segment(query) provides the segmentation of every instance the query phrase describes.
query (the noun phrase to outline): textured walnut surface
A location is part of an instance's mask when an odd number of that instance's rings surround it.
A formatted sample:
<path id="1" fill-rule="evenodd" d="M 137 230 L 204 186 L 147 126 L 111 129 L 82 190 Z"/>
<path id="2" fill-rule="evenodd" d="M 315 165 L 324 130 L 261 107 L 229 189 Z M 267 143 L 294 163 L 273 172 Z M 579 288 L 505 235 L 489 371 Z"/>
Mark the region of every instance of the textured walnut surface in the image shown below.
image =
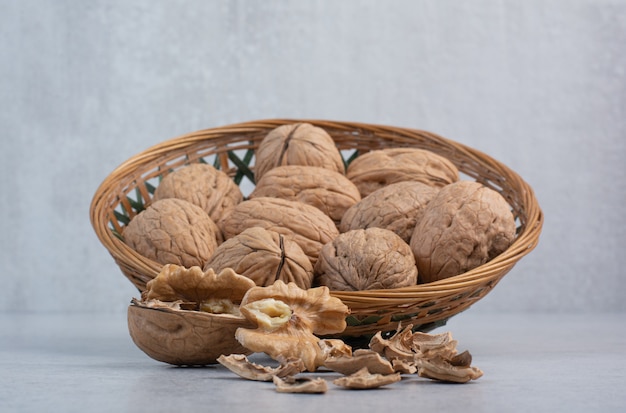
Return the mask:
<path id="1" fill-rule="evenodd" d="M 459 172 L 455 165 L 447 159 L 430 151 L 416 148 L 389 148 L 368 152 L 358 157 L 350 164 L 345 175 L 359 188 L 362 198 L 384 186 L 401 181 L 418 181 L 432 186 L 440 187 L 459 180 Z"/>
<path id="2" fill-rule="evenodd" d="M 350 231 L 341 234 L 322 248 L 318 261 L 315 266 L 316 282 L 327 286 L 332 290 L 349 291 L 396 288 L 415 285 L 417 281 L 417 269 L 414 258 L 409 245 L 393 232 L 385 229 L 377 228 L 371 228 Z"/>
<path id="3" fill-rule="evenodd" d="M 336 237 L 339 233 L 333 221 L 317 208 L 298 201 L 291 201 L 278 198 L 260 197 L 245 201 L 230 209 L 218 223 L 226 239 L 231 238 L 249 228 L 257 226 L 277 232 L 294 240 L 302 249 L 314 266 L 322 246 Z"/>
<path id="4" fill-rule="evenodd" d="M 270 170 L 258 181 L 256 187 L 250 195 L 250 198 L 261 197 L 274 197 L 303 202 L 316 207 L 326 214 L 338 224 L 346 210 L 361 199 L 358 188 L 343 174 L 333 170 L 313 166 L 287 165 L 277 167 Z"/>
<path id="5" fill-rule="evenodd" d="M 251 279 L 259 286 L 269 286 L 279 279 L 287 283 L 294 282 L 301 288 L 311 288 L 313 277 L 313 268 L 311 262 L 302 249 L 295 241 L 277 232 L 258 227 L 251 227 L 227 240 L 218 247 L 212 257 L 206 265 L 205 269 L 211 268 L 217 272 L 227 268 L 233 268 L 235 272 Z"/>
<path id="6" fill-rule="evenodd" d="M 408 243 L 416 224 L 421 218 L 424 208 L 436 193 L 438 189 L 423 183 L 414 181 L 403 181 L 383 187 L 373 192 L 348 209 L 342 217 L 339 227 L 340 233 L 355 229 L 364 229 L 372 227 L 384 228 L 393 231 Z"/>
<path id="7" fill-rule="evenodd" d="M 183 199 L 200 207 L 207 212 L 215 222 L 221 217 L 223 210 L 232 207 L 243 200 L 243 196 L 239 187 L 227 174 L 210 165 L 197 163 L 183 167 L 165 176 L 156 189 L 154 195 L 154 201 L 167 198 L 176 198 Z"/>
<path id="8" fill-rule="evenodd" d="M 430 282 L 460 274 L 479 266 L 506 250 L 515 238 L 515 222 L 510 206 L 499 193 L 479 183 L 470 181 L 460 181 L 442 188 L 426 207 L 422 219 L 416 226 L 410 242 L 411 248 L 415 255 L 420 275 L 420 282 Z"/>
<path id="9" fill-rule="evenodd" d="M 275 167 L 283 165 L 303 165 L 323 167 L 344 174 L 345 169 L 342 157 L 332 138 L 325 130 L 307 123 L 295 123 L 281 126 L 269 132 L 267 136 L 261 141 L 255 153 L 256 163 L 254 174 L 258 182 L 266 172 Z"/>
<path id="10" fill-rule="evenodd" d="M 161 264 L 175 264 L 187 267 L 197 266 L 203 267 L 213 253 L 217 246 L 217 236 L 218 228 L 211 218 L 199 207 L 186 201 L 174 198 L 170 198 L 154 202 L 143 211 L 132 219 L 123 232 L 124 242 L 140 254 Z"/>

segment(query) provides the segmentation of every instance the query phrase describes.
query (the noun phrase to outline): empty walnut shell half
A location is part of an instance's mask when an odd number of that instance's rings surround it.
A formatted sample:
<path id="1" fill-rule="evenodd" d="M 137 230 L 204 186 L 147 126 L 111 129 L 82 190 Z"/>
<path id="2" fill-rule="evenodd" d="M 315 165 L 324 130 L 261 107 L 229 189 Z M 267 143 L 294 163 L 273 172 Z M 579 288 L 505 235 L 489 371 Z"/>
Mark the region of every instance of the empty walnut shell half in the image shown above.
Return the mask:
<path id="1" fill-rule="evenodd" d="M 277 232 L 258 227 L 252 227 L 227 240 L 218 247 L 212 257 L 206 265 L 205 270 L 212 268 L 215 272 L 219 272 L 226 268 L 233 268 L 236 273 L 247 277 L 254 281 L 257 286 L 270 286 L 277 280 L 281 280 L 286 283 L 293 282 L 301 288 L 306 289 L 311 287 L 313 279 L 313 268 L 309 259 L 298 244 L 291 239 Z"/>
<path id="2" fill-rule="evenodd" d="M 447 159 L 433 152 L 416 148 L 389 148 L 369 152 L 358 157 L 348 167 L 346 176 L 359 188 L 362 198 L 380 188 L 393 183 L 404 181 L 416 181 L 437 187 L 441 187 L 459 180 L 459 172 L 455 165 Z"/>
<path id="3" fill-rule="evenodd" d="M 362 199 L 361 198 L 358 188 L 343 174 L 333 170 L 311 166 L 288 165 L 276 167 L 270 170 L 258 181 L 255 188 L 249 198 L 262 197 L 273 197 L 302 202 L 313 206 L 319 209 L 331 218 L 338 225 L 346 210 Z"/>
<path id="4" fill-rule="evenodd" d="M 477 182 L 467 181 L 460 181 L 442 188 L 427 205 L 421 220 L 416 226 L 410 241 L 411 248 L 415 256 L 420 276 L 420 282 L 427 283 L 464 273 L 487 262 L 506 250 L 515 238 L 516 225 L 510 206 L 499 193 Z"/>
<path id="5" fill-rule="evenodd" d="M 230 209 L 218 223 L 226 239 L 229 239 L 251 227 L 261 227 L 284 235 L 296 242 L 314 265 L 323 245 L 336 237 L 340 233 L 333 221 L 325 214 L 313 206 L 297 201 L 291 201 L 278 198 L 266 197 L 258 197 L 243 202 Z"/>
<path id="6" fill-rule="evenodd" d="M 169 198 L 154 202 L 130 221 L 123 233 L 125 243 L 137 252 L 145 257 L 162 264 L 177 264 L 188 268 L 194 266 L 203 267 L 217 247 L 219 230 L 216 224 L 206 213 L 203 209 L 187 201 L 174 198 Z"/>
<path id="7" fill-rule="evenodd" d="M 380 188 L 367 196 L 348 209 L 343 216 L 339 227 L 340 233 L 355 229 L 364 229 L 375 227 L 391 230 L 401 237 L 408 244 L 416 224 L 421 219 L 425 207 L 434 195 L 438 192 L 438 188 L 433 187 L 417 181 L 403 181 Z"/>
<path id="8" fill-rule="evenodd" d="M 130 336 L 139 349 L 155 360 L 174 365 L 185 365 L 189 366 L 215 364 L 220 355 L 239 354 L 250 354 L 249 350 L 240 345 L 235 338 L 235 332 L 239 327 L 248 328 L 252 327 L 251 323 L 241 316 L 229 314 L 217 314 L 164 307 L 151 308 L 139 301 L 135 301 L 128 308 L 128 325 Z"/>
<path id="9" fill-rule="evenodd" d="M 327 286 L 332 290 L 349 291 L 398 288 L 415 285 L 417 281 L 417 269 L 413 255 L 408 244 L 392 231 L 380 228 L 370 228 L 350 231 L 339 235 L 332 241 L 324 245 L 314 268 L 316 276 L 316 283 Z"/>
<path id="10" fill-rule="evenodd" d="M 323 129 L 307 123 L 295 123 L 280 126 L 268 133 L 260 143 L 255 153 L 256 160 L 254 174 L 257 182 L 263 177 L 266 172 L 275 167 L 283 165 L 300 165 L 317 166 L 345 174 L 345 169 L 342 157 L 331 136 Z"/>
<path id="11" fill-rule="evenodd" d="M 183 167 L 165 176 L 155 190 L 153 201 L 169 198 L 183 199 L 200 207 L 215 221 L 220 218 L 224 210 L 237 204 L 243 200 L 243 195 L 238 185 L 225 173 L 208 164 L 195 163 Z"/>

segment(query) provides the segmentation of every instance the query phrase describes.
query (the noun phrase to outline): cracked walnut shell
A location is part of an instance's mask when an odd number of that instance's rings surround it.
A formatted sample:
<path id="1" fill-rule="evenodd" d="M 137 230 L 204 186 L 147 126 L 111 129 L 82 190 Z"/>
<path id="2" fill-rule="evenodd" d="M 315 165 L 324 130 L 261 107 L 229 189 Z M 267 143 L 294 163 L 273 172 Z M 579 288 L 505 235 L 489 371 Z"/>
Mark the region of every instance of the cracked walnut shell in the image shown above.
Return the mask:
<path id="1" fill-rule="evenodd" d="M 388 148 L 368 152 L 356 158 L 349 166 L 345 174 L 359 189 L 362 197 L 365 197 L 376 190 L 393 183 L 404 181 L 418 181 L 436 187 L 441 187 L 459 180 L 459 172 L 455 165 L 446 158 L 427 150 L 415 148 Z"/>
<path id="2" fill-rule="evenodd" d="M 338 225 L 346 210 L 362 199 L 358 189 L 344 174 L 329 169 L 311 166 L 291 165 L 286 165 L 271 169 L 258 181 L 255 188 L 249 198 L 262 197 L 273 197 L 302 202 L 313 206 L 319 209 L 331 218 Z"/>
<path id="3" fill-rule="evenodd" d="M 183 167 L 166 175 L 155 190 L 153 201 L 169 198 L 183 199 L 200 207 L 215 221 L 220 218 L 224 210 L 237 204 L 243 200 L 243 195 L 238 185 L 225 173 L 208 164 L 194 163 Z"/>
<path id="4" fill-rule="evenodd" d="M 350 291 L 399 288 L 416 285 L 418 272 L 410 246 L 391 230 L 375 228 L 353 230 L 341 234 L 322 248 L 317 262 L 314 268 L 317 283 L 328 286 L 331 290 Z"/>
<path id="5" fill-rule="evenodd" d="M 477 182 L 467 181 L 460 181 L 443 187 L 427 205 L 421 220 L 416 226 L 410 241 L 410 245 L 416 259 L 421 283 L 427 283 L 464 273 L 487 262 L 506 250 L 514 240 L 516 228 L 515 221 L 510 206 L 499 193 Z"/>
<path id="6" fill-rule="evenodd" d="M 257 182 L 271 169 L 283 165 L 304 165 L 322 167 L 344 174 L 345 168 L 342 157 L 331 136 L 323 129 L 307 123 L 295 123 L 280 126 L 269 132 L 260 143 L 255 153 L 256 157 L 254 175 Z"/>
<path id="7" fill-rule="evenodd" d="M 333 221 L 319 209 L 301 202 L 269 197 L 260 197 L 247 200 L 230 209 L 218 223 L 226 239 L 231 238 L 248 228 L 255 227 L 261 227 L 282 234 L 296 242 L 314 265 L 323 245 L 335 238 L 340 233 Z"/>
<path id="8" fill-rule="evenodd" d="M 298 244 L 291 239 L 277 232 L 259 227 L 252 227 L 227 240 L 218 247 L 204 269 L 213 268 L 217 273 L 226 268 L 232 268 L 236 273 L 247 277 L 254 281 L 257 286 L 269 286 L 279 279 L 287 283 L 294 282 L 301 288 L 306 289 L 311 287 L 313 279 L 313 268 L 309 259 Z"/>
<path id="9" fill-rule="evenodd" d="M 434 195 L 438 192 L 438 188 L 433 187 L 417 181 L 403 181 L 385 186 L 373 192 L 349 208 L 342 217 L 339 227 L 340 233 L 355 229 L 364 229 L 375 227 L 391 230 L 401 237 L 405 242 L 409 243 L 412 233 L 417 222 L 421 219 L 425 207 Z"/>
<path id="10" fill-rule="evenodd" d="M 123 232 L 124 241 L 131 248 L 145 257 L 161 264 L 177 264 L 188 268 L 194 266 L 203 267 L 217 247 L 219 229 L 211 218 L 199 207 L 186 201 L 174 198 L 170 198 L 154 202 L 132 219 Z"/>

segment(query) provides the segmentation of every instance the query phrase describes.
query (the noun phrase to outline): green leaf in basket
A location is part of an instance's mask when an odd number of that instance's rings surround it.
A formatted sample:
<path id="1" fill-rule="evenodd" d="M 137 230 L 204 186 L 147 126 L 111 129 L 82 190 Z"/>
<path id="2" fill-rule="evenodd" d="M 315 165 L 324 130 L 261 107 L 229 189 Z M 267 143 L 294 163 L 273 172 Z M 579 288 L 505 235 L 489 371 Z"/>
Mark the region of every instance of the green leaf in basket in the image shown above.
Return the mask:
<path id="1" fill-rule="evenodd" d="M 356 150 L 346 159 L 344 159 L 344 167 L 347 169 L 351 162 L 359 156 L 359 152 L 360 151 Z M 342 157 L 343 159 L 343 156 Z"/>
<path id="2" fill-rule="evenodd" d="M 255 181 L 254 175 L 248 166 L 253 156 L 253 152 L 250 148 L 244 156 L 244 159 L 242 160 L 232 151 L 228 151 L 228 158 L 237 166 L 238 170 L 233 180 L 239 185 L 244 176 L 248 178 L 254 185 Z"/>
<path id="3" fill-rule="evenodd" d="M 149 193 L 153 195 L 156 189 L 156 187 L 150 183 L 146 181 L 147 182 L 144 182 L 146 188 Z"/>
<path id="4" fill-rule="evenodd" d="M 123 223 L 121 224 L 127 225 L 130 221 L 130 219 L 128 215 L 123 213 L 117 212 L 119 211 L 114 211 L 114 214 L 118 222 Z"/>
<path id="5" fill-rule="evenodd" d="M 353 316 L 347 316 L 346 318 L 346 322 L 348 326 L 357 326 L 361 324 L 360 320 Z"/>

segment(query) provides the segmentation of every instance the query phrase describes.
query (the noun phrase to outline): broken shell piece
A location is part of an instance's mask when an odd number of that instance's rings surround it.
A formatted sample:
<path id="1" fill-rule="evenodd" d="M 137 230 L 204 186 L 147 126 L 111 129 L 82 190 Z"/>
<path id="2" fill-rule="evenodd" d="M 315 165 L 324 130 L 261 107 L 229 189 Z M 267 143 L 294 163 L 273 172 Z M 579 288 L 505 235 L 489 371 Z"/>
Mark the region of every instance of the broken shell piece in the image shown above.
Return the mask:
<path id="1" fill-rule="evenodd" d="M 323 339 L 318 342 L 318 344 L 321 349 L 325 359 L 332 357 L 348 356 L 349 358 L 352 354 L 352 347 L 347 344 L 343 341 L 339 339 Z"/>
<path id="2" fill-rule="evenodd" d="M 324 363 L 324 366 L 336 372 L 346 375 L 351 375 L 363 368 L 367 368 L 368 371 L 374 374 L 379 374 L 388 375 L 394 373 L 394 369 L 390 362 L 382 358 L 379 354 L 374 351 L 365 349 L 358 349 L 353 352 L 352 356 L 328 357 Z"/>
<path id="3" fill-rule="evenodd" d="M 417 359 L 416 364 L 418 368 L 418 376 L 437 380 L 458 383 L 463 383 L 480 378 L 484 374 L 481 370 L 475 367 L 454 366 L 450 362 L 439 356 L 428 359 Z"/>
<path id="4" fill-rule="evenodd" d="M 410 336 L 412 335 L 411 326 L 401 331 L 399 331 L 389 339 L 384 339 L 380 331 L 375 334 L 370 341 L 369 348 L 378 353 L 389 360 L 401 360 L 407 362 L 413 362 L 415 354 L 410 345 Z"/>
<path id="5" fill-rule="evenodd" d="M 227 356 L 223 355 L 218 358 L 217 361 L 232 372 L 245 379 L 257 381 L 272 381 L 274 376 L 281 377 L 286 377 L 294 375 L 304 371 L 304 365 L 302 361 L 298 359 L 289 360 L 285 363 L 275 368 L 270 367 L 251 362 L 245 354 L 232 354 Z"/>
<path id="6" fill-rule="evenodd" d="M 280 393 L 299 393 L 318 394 L 325 393 L 328 389 L 326 381 L 322 378 L 310 379 L 312 378 L 294 378 L 291 380 L 283 379 L 275 375 L 272 380 L 276 386 L 276 391 Z"/>
<path id="7" fill-rule="evenodd" d="M 391 363 L 393 367 L 394 371 L 403 374 L 413 374 L 417 372 L 417 368 L 414 362 L 412 361 L 410 362 L 398 359 L 392 359 Z"/>
<path id="8" fill-rule="evenodd" d="M 415 332 L 412 336 L 412 347 L 419 357 L 424 358 L 430 358 L 435 356 L 439 356 L 445 359 L 449 360 L 457 354 L 457 340 L 453 340 L 451 332 L 446 332 L 438 334 L 431 334 L 419 332 Z"/>
<path id="9" fill-rule="evenodd" d="M 332 382 L 336 385 L 352 389 L 371 389 L 376 388 L 397 382 L 401 380 L 401 373 L 395 373 L 386 375 L 380 374 L 373 374 L 369 372 L 367 367 L 363 367 L 363 368 L 350 375 L 336 379 Z"/>

